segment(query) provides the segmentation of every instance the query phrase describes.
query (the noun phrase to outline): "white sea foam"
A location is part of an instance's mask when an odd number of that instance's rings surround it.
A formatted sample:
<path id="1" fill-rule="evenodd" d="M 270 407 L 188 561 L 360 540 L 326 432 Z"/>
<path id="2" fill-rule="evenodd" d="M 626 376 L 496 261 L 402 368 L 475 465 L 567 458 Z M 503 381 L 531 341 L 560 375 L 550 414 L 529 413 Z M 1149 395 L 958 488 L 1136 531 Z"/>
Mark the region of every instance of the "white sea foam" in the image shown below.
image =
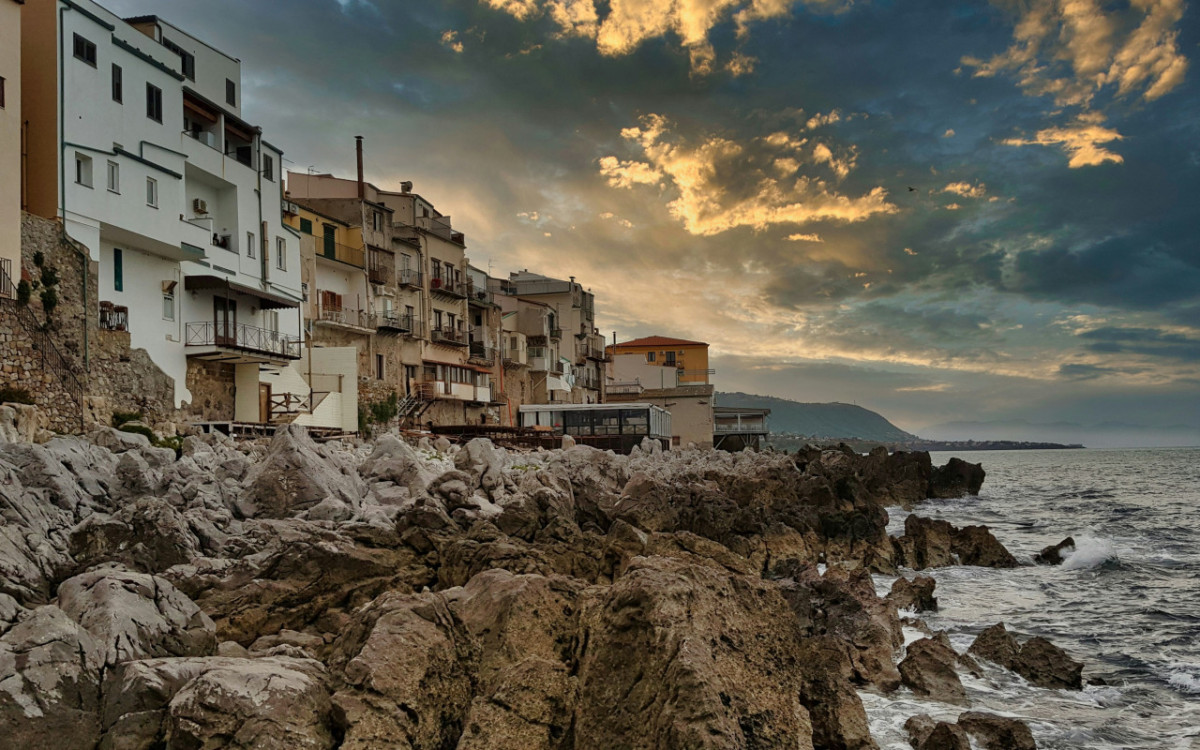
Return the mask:
<path id="1" fill-rule="evenodd" d="M 1168 676 L 1168 682 L 1172 687 L 1181 692 L 1187 694 L 1200 694 L 1200 665 L 1176 665 L 1175 671 L 1172 671 Z"/>
<path id="2" fill-rule="evenodd" d="M 1066 550 L 1062 567 L 1069 570 L 1092 569 L 1110 560 L 1119 560 L 1117 549 L 1111 541 L 1106 539 L 1084 534 L 1075 536 L 1075 546 L 1074 551 Z"/>

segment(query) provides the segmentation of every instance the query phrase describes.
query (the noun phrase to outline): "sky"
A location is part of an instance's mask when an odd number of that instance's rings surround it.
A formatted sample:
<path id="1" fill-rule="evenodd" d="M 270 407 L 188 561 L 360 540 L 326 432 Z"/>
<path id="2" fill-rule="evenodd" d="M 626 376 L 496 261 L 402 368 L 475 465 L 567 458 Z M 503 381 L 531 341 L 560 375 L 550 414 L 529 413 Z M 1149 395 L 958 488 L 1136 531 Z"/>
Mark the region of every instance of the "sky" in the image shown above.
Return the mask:
<path id="1" fill-rule="evenodd" d="M 290 0 L 286 4 L 244 0 L 101 0 L 119 15 L 155 13 L 243 61 L 244 116 L 285 152 L 285 168 L 354 176 L 354 135 L 365 136 L 367 179 L 384 189 L 408 179 L 465 233 L 472 263 L 499 276 L 524 268 L 556 277 L 574 276 L 595 293 L 598 325 L 610 339 L 659 334 L 710 342 L 718 390 L 866 405 L 919 435 L 953 421 L 1011 421 L 1200 426 L 1200 88 L 1200 11 L 1183 0 L 799 0 Z"/>

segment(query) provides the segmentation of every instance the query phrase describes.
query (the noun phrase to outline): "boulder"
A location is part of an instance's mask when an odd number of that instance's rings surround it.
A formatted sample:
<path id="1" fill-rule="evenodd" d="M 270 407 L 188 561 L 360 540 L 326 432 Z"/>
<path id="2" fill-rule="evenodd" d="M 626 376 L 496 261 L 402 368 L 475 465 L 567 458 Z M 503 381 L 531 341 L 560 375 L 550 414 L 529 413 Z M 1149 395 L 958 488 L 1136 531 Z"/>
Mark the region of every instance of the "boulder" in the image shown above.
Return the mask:
<path id="1" fill-rule="evenodd" d="M 338 730 L 325 684 L 326 676 L 323 666 L 314 660 L 273 656 L 255 659 L 217 657 L 185 659 L 151 659 L 126 663 L 113 670 L 105 681 L 103 716 L 104 733 L 99 750 L 147 750 L 155 747 L 230 748 L 237 750 L 332 750 L 337 744 Z"/>
<path id="2" fill-rule="evenodd" d="M 933 470 L 929 485 L 929 497 L 936 498 L 954 498 L 961 497 L 967 494 L 974 495 L 978 494 L 986 475 L 981 464 L 973 464 L 953 456 L 946 465 Z"/>
<path id="3" fill-rule="evenodd" d="M 938 611 L 938 602 L 934 594 L 936 582 L 931 576 L 917 576 L 911 579 L 899 577 L 893 584 L 887 598 L 898 609 L 905 609 L 918 612 L 931 611 Z"/>
<path id="4" fill-rule="evenodd" d="M 994 536 L 986 526 L 969 526 L 959 529 L 946 521 L 910 515 L 905 520 L 905 534 L 894 541 L 898 553 L 904 563 L 915 570 L 956 565 L 969 565 L 1002 568 L 1018 567 L 1018 562 Z"/>
<path id="5" fill-rule="evenodd" d="M 465 721 L 463 733 L 457 745 L 457 750 L 559 750 L 569 734 L 577 699 L 577 682 L 566 665 L 559 662 L 530 657 L 495 674 L 495 687 L 473 700 Z"/>
<path id="6" fill-rule="evenodd" d="M 60 747 L 67 748 L 93 748 L 99 739 L 100 670 L 102 662 L 92 637 L 63 611 L 53 606 L 44 606 L 31 610 L 21 609 L 12 598 L 0 595 L 0 707 L 0 744 L 14 748 Z"/>
<path id="7" fill-rule="evenodd" d="M 214 653 L 217 644 L 213 622 L 198 606 L 163 578 L 120 570 L 100 569 L 67 579 L 58 589 L 58 606 L 90 634 L 95 642 L 104 665 L 110 667 L 132 660 L 163 656 L 205 656 Z"/>
<path id="8" fill-rule="evenodd" d="M 1019 564 L 1015 558 L 995 537 L 986 526 L 966 526 L 958 531 L 954 541 L 953 548 L 961 563 L 965 565 L 999 568 L 1016 568 Z"/>
<path id="9" fill-rule="evenodd" d="M 874 750 L 877 746 L 870 734 L 867 716 L 860 698 L 852 682 L 853 670 L 844 642 L 830 636 L 816 636 L 805 639 L 801 645 L 802 684 L 801 698 L 810 715 L 813 747 L 837 750 Z"/>
<path id="10" fill-rule="evenodd" d="M 962 727 L 956 724 L 945 722 L 938 722 L 920 745 L 913 745 L 918 750 L 973 750 L 967 733 Z"/>
<path id="11" fill-rule="evenodd" d="M 977 743 L 981 750 L 1036 750 L 1036 744 L 1027 724 L 1017 719 L 1003 717 L 983 712 L 969 711 L 958 716 L 958 723 Z"/>
<path id="12" fill-rule="evenodd" d="M 999 623 L 986 629 L 979 634 L 968 650 L 971 655 L 985 659 L 1008 669 L 1012 669 L 1021 647 L 1016 640 L 1006 629 L 1003 623 Z"/>
<path id="13" fill-rule="evenodd" d="M 155 497 L 143 497 L 121 507 L 115 514 L 94 513 L 70 530 L 70 552 L 82 569 L 103 563 L 116 562 L 147 573 L 159 573 L 175 565 L 185 563 L 201 555 L 200 542 L 184 515 L 167 502 Z"/>
<path id="14" fill-rule="evenodd" d="M 1034 556 L 1034 562 L 1039 564 L 1048 565 L 1060 565 L 1063 561 L 1063 551 L 1074 551 L 1075 547 L 1075 542 L 1073 537 L 1068 537 L 1057 544 L 1048 546 L 1044 548 Z"/>
<path id="15" fill-rule="evenodd" d="M 899 663 L 899 670 L 903 684 L 911 688 L 916 694 L 951 704 L 965 705 L 967 701 L 966 693 L 955 669 L 958 655 L 943 638 L 924 638 L 908 645 L 906 658 Z"/>
<path id="16" fill-rule="evenodd" d="M 1078 690 L 1082 688 L 1082 663 L 1071 659 L 1065 651 L 1041 636 L 1030 639 L 1023 644 L 1013 664 L 1013 670 L 1027 679 L 1030 683 L 1042 687 L 1054 689 L 1071 689 Z"/>
<path id="17" fill-rule="evenodd" d="M 275 434 L 266 455 L 247 472 L 242 493 L 237 502 L 237 511 L 245 518 L 283 518 L 298 512 L 307 510 L 332 497 L 356 509 L 359 505 L 363 494 L 360 477 L 342 472 L 338 466 L 321 454 L 304 427 L 292 424 L 281 427 Z"/>
<path id="18" fill-rule="evenodd" d="M 919 714 L 913 716 L 906 720 L 904 728 L 909 737 L 910 743 L 915 750 L 921 750 L 922 745 L 932 732 L 939 722 L 927 714 Z"/>

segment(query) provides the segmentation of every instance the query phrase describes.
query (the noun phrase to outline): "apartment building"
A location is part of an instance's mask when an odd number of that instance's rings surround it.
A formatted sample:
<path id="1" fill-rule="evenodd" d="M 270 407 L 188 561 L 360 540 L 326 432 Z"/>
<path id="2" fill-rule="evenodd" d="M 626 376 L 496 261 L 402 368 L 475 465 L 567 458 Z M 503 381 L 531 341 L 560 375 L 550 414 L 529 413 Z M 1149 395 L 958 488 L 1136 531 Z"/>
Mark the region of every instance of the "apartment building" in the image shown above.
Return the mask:
<path id="1" fill-rule="evenodd" d="M 420 423 L 457 424 L 499 421 L 501 401 L 493 393 L 493 376 L 499 363 L 494 351 L 500 336 L 500 320 L 485 284 L 477 291 L 468 267 L 465 236 L 452 228 L 450 217 L 439 212 L 431 202 L 412 191 L 412 183 L 403 182 L 399 191 L 384 191 L 368 182 L 335 177 L 328 174 L 290 173 L 288 177 L 288 199 L 362 228 L 367 261 L 369 313 L 374 316 L 375 334 L 368 337 L 371 356 L 366 399 L 378 398 L 393 390 L 414 405 L 408 415 Z"/>
<path id="2" fill-rule="evenodd" d="M 652 336 L 633 340 L 606 347 L 611 359 L 607 367 L 606 403 L 644 402 L 661 406 L 671 411 L 672 445 L 679 446 L 713 447 L 714 443 L 714 387 L 709 381 L 714 371 L 708 367 L 708 343 L 661 336 Z"/>
<path id="3" fill-rule="evenodd" d="M 22 134 L 21 95 L 21 14 L 24 0 L 0 0 L 0 295 L 12 294 L 14 284 L 20 279 L 22 183 L 20 165 Z"/>
<path id="4" fill-rule="evenodd" d="M 300 358 L 301 270 L 298 235 L 282 220 L 282 151 L 263 139 L 262 129 L 242 119 L 241 62 L 154 15 L 122 19 L 90 0 L 27 3 L 22 13 L 22 117 L 27 121 L 25 178 L 28 211 L 50 218 L 60 218 L 68 235 L 86 247 L 99 270 L 99 325 L 128 331 L 132 347 L 146 349 L 154 363 L 175 381 L 175 406 L 187 405 L 199 420 L 257 422 L 269 419 L 269 392 L 259 372 L 280 369 Z"/>

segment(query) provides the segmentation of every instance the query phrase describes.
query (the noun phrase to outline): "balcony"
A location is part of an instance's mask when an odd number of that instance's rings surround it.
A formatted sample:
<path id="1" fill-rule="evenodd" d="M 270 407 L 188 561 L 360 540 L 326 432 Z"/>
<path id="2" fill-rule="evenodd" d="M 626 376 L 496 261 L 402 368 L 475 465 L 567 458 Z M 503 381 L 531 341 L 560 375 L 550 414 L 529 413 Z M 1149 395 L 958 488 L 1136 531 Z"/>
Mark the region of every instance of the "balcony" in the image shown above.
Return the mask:
<path id="1" fill-rule="evenodd" d="M 420 271 L 408 268 L 403 268 L 397 271 L 397 283 L 399 286 L 419 289 L 422 288 L 422 280 L 423 276 Z"/>
<path id="2" fill-rule="evenodd" d="M 576 353 L 577 359 L 588 359 L 600 362 L 609 361 L 604 346 L 598 347 L 588 341 L 577 342 L 576 349 Z"/>
<path id="3" fill-rule="evenodd" d="M 347 310 L 339 308 L 322 308 L 318 314 L 317 323 L 354 330 L 363 333 L 373 333 L 376 327 L 375 316 L 367 311 L 359 310 Z"/>
<path id="4" fill-rule="evenodd" d="M 550 339 L 554 339 L 561 340 L 563 336 L 563 332 L 561 328 L 552 328 L 549 332 Z"/>
<path id="5" fill-rule="evenodd" d="M 468 294 L 467 284 L 465 282 L 446 279 L 439 277 L 434 277 L 430 279 L 430 289 L 432 293 L 454 298 L 461 299 L 467 298 Z"/>
<path id="6" fill-rule="evenodd" d="M 492 292 L 485 288 L 478 287 L 473 284 L 468 284 L 468 298 L 470 304 L 481 306 L 491 306 L 494 301 Z"/>
<path id="7" fill-rule="evenodd" d="M 414 335 L 420 335 L 421 324 L 420 320 L 409 314 L 401 314 L 394 311 L 388 311 L 376 316 L 376 328 L 384 333 L 394 333 Z"/>
<path id="8" fill-rule="evenodd" d="M 390 284 L 392 277 L 391 269 L 384 266 L 373 266 L 368 269 L 368 277 L 370 282 L 374 284 L 385 285 Z"/>
<path id="9" fill-rule="evenodd" d="M 206 322 L 186 323 L 185 334 L 185 346 L 189 357 L 235 363 L 268 362 L 299 359 L 301 355 L 301 343 L 299 338 L 263 328 L 230 322 Z"/>
<path id="10" fill-rule="evenodd" d="M 618 381 L 608 383 L 606 389 L 607 394 L 612 395 L 641 395 L 646 389 L 637 381 Z"/>
<path id="11" fill-rule="evenodd" d="M 495 348 L 485 346 L 483 342 L 470 342 L 470 361 L 473 363 L 489 366 L 493 365 L 495 361 Z"/>
<path id="12" fill-rule="evenodd" d="M 328 238 L 316 237 L 316 249 L 317 257 L 341 262 L 361 269 L 365 267 L 365 252 L 363 248 L 354 248 L 339 244 Z"/>
<path id="13" fill-rule="evenodd" d="M 433 343 L 464 347 L 468 346 L 468 332 L 444 326 L 440 328 L 436 327 L 432 329 L 430 338 Z"/>
<path id="14" fill-rule="evenodd" d="M 115 305 L 110 302 L 103 301 L 99 303 L 99 326 L 101 330 L 118 331 L 128 331 L 128 308 L 125 306 Z"/>

